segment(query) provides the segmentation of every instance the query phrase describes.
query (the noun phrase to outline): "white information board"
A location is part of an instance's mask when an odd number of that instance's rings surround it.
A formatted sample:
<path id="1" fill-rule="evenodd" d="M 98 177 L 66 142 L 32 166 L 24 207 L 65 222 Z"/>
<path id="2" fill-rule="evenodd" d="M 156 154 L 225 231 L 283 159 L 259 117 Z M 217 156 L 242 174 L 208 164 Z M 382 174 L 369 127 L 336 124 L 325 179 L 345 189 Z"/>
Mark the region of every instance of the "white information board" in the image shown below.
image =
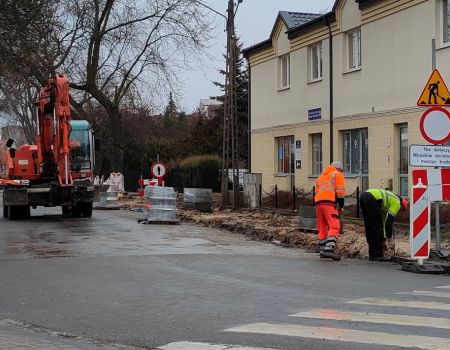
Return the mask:
<path id="1" fill-rule="evenodd" d="M 434 167 L 450 167 L 450 146 L 424 145 L 411 145 L 409 149 L 409 165 L 413 166 Z"/>

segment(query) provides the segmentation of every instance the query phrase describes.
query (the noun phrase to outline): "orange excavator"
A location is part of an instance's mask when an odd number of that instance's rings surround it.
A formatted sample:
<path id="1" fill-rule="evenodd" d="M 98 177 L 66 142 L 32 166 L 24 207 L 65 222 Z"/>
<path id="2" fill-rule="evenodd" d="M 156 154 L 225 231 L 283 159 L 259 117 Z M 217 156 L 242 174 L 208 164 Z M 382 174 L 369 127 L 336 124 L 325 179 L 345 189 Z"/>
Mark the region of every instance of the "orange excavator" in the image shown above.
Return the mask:
<path id="1" fill-rule="evenodd" d="M 12 220 L 30 217 L 30 207 L 44 206 L 48 207 L 61 206 L 64 214 L 71 214 L 75 217 L 91 217 L 94 194 L 93 178 L 92 174 L 94 158 L 93 146 L 94 142 L 92 130 L 87 122 L 71 121 L 71 117 L 69 93 L 69 81 L 66 75 L 58 74 L 49 80 L 48 84 L 40 91 L 39 98 L 36 103 L 37 113 L 37 135 L 35 139 L 35 145 L 23 145 L 16 149 L 14 145 L 14 140 L 10 139 L 0 147 L 0 203 L 3 207 L 3 216 Z M 78 140 L 71 139 L 72 124 L 76 122 Z"/>

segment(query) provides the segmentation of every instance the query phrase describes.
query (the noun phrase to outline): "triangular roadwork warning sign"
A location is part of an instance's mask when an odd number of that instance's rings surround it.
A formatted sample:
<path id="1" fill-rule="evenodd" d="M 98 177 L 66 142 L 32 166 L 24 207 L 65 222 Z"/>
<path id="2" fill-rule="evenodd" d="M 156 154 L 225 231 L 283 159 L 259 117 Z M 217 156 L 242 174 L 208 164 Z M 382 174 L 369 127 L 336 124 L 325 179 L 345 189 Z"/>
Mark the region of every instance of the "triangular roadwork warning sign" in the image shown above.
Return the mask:
<path id="1" fill-rule="evenodd" d="M 417 103 L 418 106 L 450 106 L 450 93 L 442 77 L 436 68 L 431 75 L 423 90 L 423 91 Z"/>

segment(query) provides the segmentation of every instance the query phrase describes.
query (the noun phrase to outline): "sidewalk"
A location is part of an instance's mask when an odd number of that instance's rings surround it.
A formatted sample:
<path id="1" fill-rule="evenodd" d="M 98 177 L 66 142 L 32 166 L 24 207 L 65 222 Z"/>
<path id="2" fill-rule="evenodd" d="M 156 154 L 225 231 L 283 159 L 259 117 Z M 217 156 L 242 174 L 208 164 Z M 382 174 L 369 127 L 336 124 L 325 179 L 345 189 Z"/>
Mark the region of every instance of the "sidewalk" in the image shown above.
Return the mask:
<path id="1" fill-rule="evenodd" d="M 85 340 L 74 338 L 65 338 L 62 336 L 56 334 L 52 334 L 46 331 L 34 330 L 30 327 L 13 321 L 0 319 L 0 350 L 138 350 L 137 348 L 118 345 L 97 345 L 90 343 Z"/>

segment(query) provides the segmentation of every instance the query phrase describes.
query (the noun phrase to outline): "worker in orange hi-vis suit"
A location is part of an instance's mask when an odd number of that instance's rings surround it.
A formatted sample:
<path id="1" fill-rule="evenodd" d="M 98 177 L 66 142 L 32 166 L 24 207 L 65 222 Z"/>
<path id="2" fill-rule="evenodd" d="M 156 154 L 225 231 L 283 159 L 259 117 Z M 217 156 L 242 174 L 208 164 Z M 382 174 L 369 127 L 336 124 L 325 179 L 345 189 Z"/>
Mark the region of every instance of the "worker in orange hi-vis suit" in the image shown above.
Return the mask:
<path id="1" fill-rule="evenodd" d="M 345 193 L 345 179 L 344 179 L 342 162 L 336 161 L 327 166 L 317 180 L 315 188 L 315 198 L 314 198 L 316 209 L 317 225 L 319 245 L 319 250 L 320 256 L 339 260 L 340 256 L 336 252 L 336 247 L 340 229 L 339 211 L 341 211 L 344 205 Z"/>

